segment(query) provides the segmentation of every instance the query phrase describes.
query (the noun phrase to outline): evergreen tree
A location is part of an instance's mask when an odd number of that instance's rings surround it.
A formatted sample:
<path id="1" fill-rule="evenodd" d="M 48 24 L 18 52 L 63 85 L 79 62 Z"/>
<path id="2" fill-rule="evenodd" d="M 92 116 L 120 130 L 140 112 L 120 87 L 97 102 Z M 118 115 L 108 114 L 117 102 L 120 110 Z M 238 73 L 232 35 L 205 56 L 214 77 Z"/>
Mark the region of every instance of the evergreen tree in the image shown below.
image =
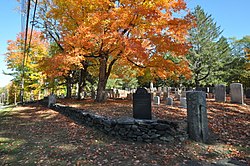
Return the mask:
<path id="1" fill-rule="evenodd" d="M 191 84 L 198 87 L 202 84 L 212 84 L 220 81 L 214 79 L 221 79 L 215 77 L 221 73 L 219 73 L 223 67 L 223 64 L 227 62 L 230 57 L 229 51 L 229 45 L 224 37 L 220 37 L 222 32 L 219 27 L 216 23 L 211 16 L 204 12 L 204 10 L 199 6 L 197 6 L 192 14 L 195 16 L 197 25 L 189 31 L 189 40 L 192 46 L 188 55 L 187 58 L 190 64 L 190 68 L 193 73 L 192 81 Z"/>

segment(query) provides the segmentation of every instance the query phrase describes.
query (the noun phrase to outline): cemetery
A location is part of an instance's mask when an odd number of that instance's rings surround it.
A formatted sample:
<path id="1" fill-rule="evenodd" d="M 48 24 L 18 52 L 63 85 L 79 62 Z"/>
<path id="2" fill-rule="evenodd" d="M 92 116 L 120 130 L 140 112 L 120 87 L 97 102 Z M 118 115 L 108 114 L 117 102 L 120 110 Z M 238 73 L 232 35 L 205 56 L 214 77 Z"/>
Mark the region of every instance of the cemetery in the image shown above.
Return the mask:
<path id="1" fill-rule="evenodd" d="M 86 0 L 82 1 L 62 0 L 18 0 L 19 5 L 18 10 L 21 20 L 20 32 L 6 42 L 6 49 L 0 61 L 2 69 L 0 87 L 0 165 L 51 165 L 100 166 L 104 165 L 119 166 L 204 166 L 248 166 L 250 162 L 250 35 L 240 33 L 240 38 L 226 35 L 214 18 L 199 5 L 187 0 L 139 0 L 133 1 L 123 0 Z M 7 28 L 9 20 L 4 17 L 6 24 L 1 28 Z M 11 4 L 5 0 L 4 10 Z M 4 30 L 3 38 L 11 28 Z M 224 4 L 219 8 L 227 9 Z M 234 18 L 229 17 L 231 23 Z M 246 25 L 239 28 L 250 27 Z M 238 3 L 235 8 L 242 4 Z"/>
<path id="2" fill-rule="evenodd" d="M 101 154 L 107 152 L 115 156 L 120 160 L 128 147 L 140 159 L 150 163 L 153 161 L 163 164 L 165 162 L 172 164 L 179 160 L 182 161 L 180 154 L 186 159 L 198 152 L 200 157 L 206 152 L 208 148 L 213 151 L 217 151 L 215 156 L 223 158 L 227 155 L 219 151 L 218 143 L 228 142 L 223 148 L 232 150 L 227 156 L 239 156 L 239 158 L 229 161 L 246 165 L 246 160 L 242 157 L 246 155 L 245 150 L 241 151 L 236 148 L 232 145 L 240 145 L 243 149 L 249 146 L 248 135 L 248 124 L 243 122 L 248 122 L 249 116 L 250 100 L 244 96 L 244 104 L 232 102 L 230 98 L 231 94 L 226 94 L 226 102 L 216 102 L 214 98 L 209 98 L 215 94 L 207 95 L 202 91 L 194 91 L 190 90 L 185 92 L 186 101 L 186 107 L 181 106 L 180 98 L 176 97 L 176 89 L 171 87 L 167 99 L 171 99 L 172 105 L 167 104 L 167 100 L 163 101 L 163 92 L 161 98 L 160 103 L 156 102 L 151 96 L 152 92 L 144 89 L 133 90 L 132 100 L 130 97 L 124 99 L 109 97 L 105 103 L 95 103 L 91 96 L 81 100 L 72 99 L 56 98 L 52 95 L 38 102 L 31 102 L 21 108 L 24 110 L 17 107 L 14 112 L 13 117 L 17 123 L 17 125 L 26 136 L 21 138 L 29 140 L 29 136 L 36 141 L 45 143 L 43 138 L 50 140 L 55 137 L 63 142 L 59 145 L 47 141 L 48 146 L 54 147 L 54 149 L 48 149 L 41 145 L 42 150 L 47 152 L 51 161 L 57 163 L 64 153 L 75 156 L 79 153 L 81 148 L 88 148 L 87 142 L 92 141 L 96 141 L 94 146 L 91 152 L 99 154 L 95 160 L 87 157 L 89 163 L 95 164 L 98 162 L 105 163 L 107 156 Z M 23 127 L 24 116 L 32 115 L 33 119 L 29 122 L 36 122 L 36 127 L 31 129 L 29 125 Z M 144 154 L 152 156 L 147 159 L 143 158 L 136 150 L 142 151 L 146 148 L 152 149 Z M 73 151 L 69 149 L 59 149 L 59 147 L 67 144 L 73 146 L 80 148 Z M 170 159 L 163 161 L 166 154 L 173 156 L 171 150 L 175 151 L 176 157 L 175 161 Z M 128 157 L 128 163 L 132 164 L 136 163 L 138 159 Z M 133 102 L 141 102 L 138 98 L 147 96 L 149 93 L 148 99 L 138 104 Z M 78 164 L 82 164 L 87 162 L 77 157 Z M 206 157 L 206 161 L 214 161 L 214 156 Z M 141 112 L 146 111 L 146 115 L 135 113 L 139 110 L 132 109 L 140 109 Z M 3 119 L 0 123 L 12 127 L 7 124 L 7 119 Z M 160 155 L 156 152 L 161 150 L 166 149 L 165 153 Z M 21 147 L 27 148 L 30 144 L 23 144 Z M 151 106 L 151 115 L 147 112 L 149 108 Z M 54 159 L 51 158 L 54 153 L 56 155 Z M 200 160 L 199 164 L 207 162 Z M 115 153 L 112 152 L 114 147 L 116 147 Z M 185 93 L 181 92 L 181 97 Z M 31 111 L 36 107 L 36 111 Z M 71 135 L 66 135 L 69 131 Z M 112 157 L 107 160 L 112 161 Z M 191 112 L 186 111 L 190 108 Z M 89 153 L 88 150 L 83 153 Z M 35 131 L 39 129 L 39 133 Z M 128 154 L 133 155 L 129 151 Z M 224 160 L 219 162 L 225 162 Z"/>

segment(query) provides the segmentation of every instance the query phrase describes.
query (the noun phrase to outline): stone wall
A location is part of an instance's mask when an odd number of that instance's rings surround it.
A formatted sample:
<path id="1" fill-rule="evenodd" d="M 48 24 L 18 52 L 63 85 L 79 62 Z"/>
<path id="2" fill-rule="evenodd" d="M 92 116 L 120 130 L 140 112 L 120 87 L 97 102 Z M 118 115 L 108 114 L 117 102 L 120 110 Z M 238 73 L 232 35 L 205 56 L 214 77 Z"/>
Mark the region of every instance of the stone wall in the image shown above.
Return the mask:
<path id="1" fill-rule="evenodd" d="M 81 110 L 74 108 L 58 104 L 54 104 L 51 108 L 72 119 L 78 123 L 93 127 L 109 135 L 121 138 L 122 139 L 131 141 L 150 142 L 163 142 L 182 141 L 188 138 L 186 126 L 187 123 L 184 121 L 178 121 L 178 122 L 162 120 L 141 120 L 128 117 L 122 117 L 118 119 L 113 119 L 106 117 L 94 114 L 87 111 Z"/>

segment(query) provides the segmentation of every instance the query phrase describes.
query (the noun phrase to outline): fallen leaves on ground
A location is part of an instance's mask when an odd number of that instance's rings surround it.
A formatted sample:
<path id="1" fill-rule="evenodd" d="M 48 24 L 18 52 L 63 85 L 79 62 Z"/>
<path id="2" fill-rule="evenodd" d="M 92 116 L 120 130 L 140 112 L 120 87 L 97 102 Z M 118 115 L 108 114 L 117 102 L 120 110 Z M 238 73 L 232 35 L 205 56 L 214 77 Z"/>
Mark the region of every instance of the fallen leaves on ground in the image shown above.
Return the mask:
<path id="1" fill-rule="evenodd" d="M 227 103 L 218 103 L 211 100 L 207 100 L 207 107 L 209 122 L 209 127 L 211 131 L 211 142 L 208 144 L 197 143 L 189 140 L 182 142 L 175 142 L 167 144 L 145 143 L 124 141 L 119 139 L 108 136 L 95 129 L 76 124 L 70 119 L 54 111 L 38 105 L 32 105 L 21 107 L 17 107 L 7 113 L 0 114 L 0 163 L 3 165 L 92 165 L 178 165 L 192 161 L 197 161 L 200 163 L 214 163 L 219 160 L 227 158 L 236 158 L 245 163 L 249 162 L 249 136 L 250 130 L 249 122 L 250 106 Z M 127 116 L 132 117 L 132 105 L 131 101 L 123 100 L 111 100 L 106 103 L 95 103 L 91 100 L 84 100 L 80 101 L 74 100 L 62 100 L 61 103 L 87 110 L 100 115 L 116 118 L 123 116 Z M 179 102 L 175 102 L 174 107 L 163 104 L 153 106 L 153 117 L 157 119 L 181 120 L 186 119 L 186 109 L 178 107 Z"/>

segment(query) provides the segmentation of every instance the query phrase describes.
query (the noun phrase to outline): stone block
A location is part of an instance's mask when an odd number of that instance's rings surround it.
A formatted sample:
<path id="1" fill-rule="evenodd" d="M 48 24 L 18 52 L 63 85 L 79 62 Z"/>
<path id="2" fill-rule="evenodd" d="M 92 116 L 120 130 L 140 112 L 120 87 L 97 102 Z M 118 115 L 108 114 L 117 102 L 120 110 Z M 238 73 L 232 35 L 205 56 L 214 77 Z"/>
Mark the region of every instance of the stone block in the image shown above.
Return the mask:
<path id="1" fill-rule="evenodd" d="M 188 91 L 187 94 L 187 112 L 188 130 L 189 138 L 195 141 L 202 142 L 207 142 L 208 138 L 208 122 L 206 106 L 206 97 L 205 92 L 199 91 Z"/>
<path id="2" fill-rule="evenodd" d="M 231 84 L 230 85 L 230 89 L 231 103 L 234 103 L 243 104 L 243 88 L 242 84 L 238 83 L 233 83 Z"/>
<path id="3" fill-rule="evenodd" d="M 226 100 L 226 86 L 224 85 L 216 85 L 215 88 L 215 101 L 218 102 L 225 102 Z"/>
<path id="4" fill-rule="evenodd" d="M 133 94 L 133 117 L 137 119 L 152 119 L 151 104 L 151 97 L 150 93 L 148 93 L 146 89 L 142 88 L 138 88 L 136 92 L 136 93 Z"/>

